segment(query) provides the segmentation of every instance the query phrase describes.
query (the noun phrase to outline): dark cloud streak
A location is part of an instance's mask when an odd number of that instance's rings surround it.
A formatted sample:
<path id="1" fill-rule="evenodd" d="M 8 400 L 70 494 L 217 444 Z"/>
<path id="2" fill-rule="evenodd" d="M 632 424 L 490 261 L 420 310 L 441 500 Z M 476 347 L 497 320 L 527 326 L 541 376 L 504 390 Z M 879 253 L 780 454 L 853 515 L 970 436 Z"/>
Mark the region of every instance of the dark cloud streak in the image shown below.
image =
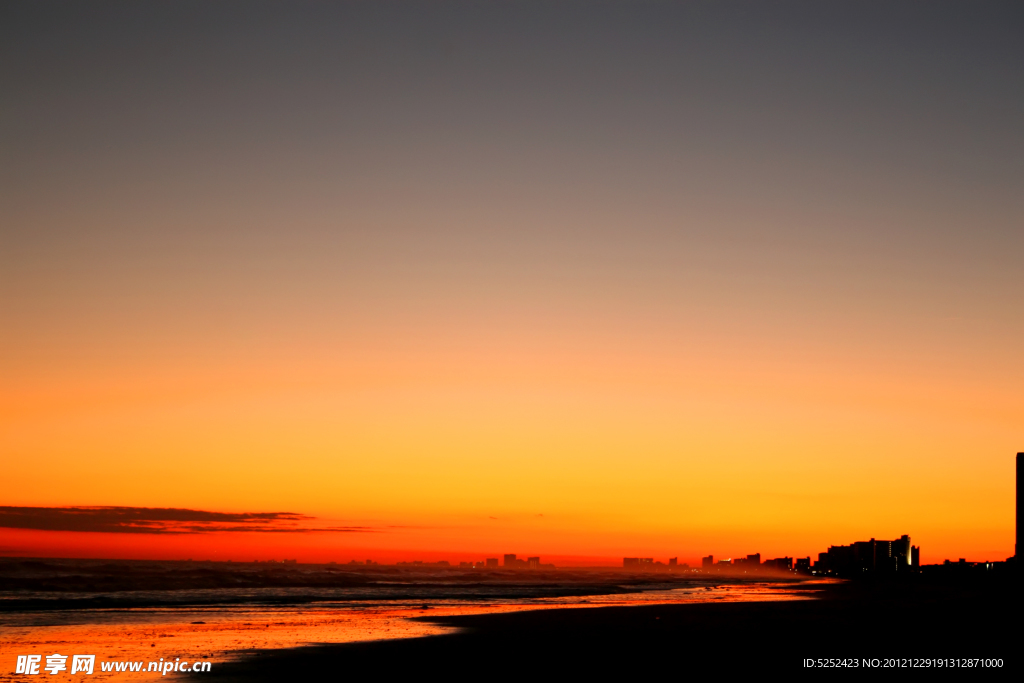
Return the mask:
<path id="1" fill-rule="evenodd" d="M 221 532 L 276 533 L 356 533 L 375 532 L 374 528 L 361 526 L 321 527 L 309 525 L 314 517 L 290 512 L 228 513 L 172 508 L 152 508 L 107 506 L 85 507 L 26 507 L 0 506 L 0 528 L 9 528 L 54 531 L 150 534 L 195 534 Z"/>

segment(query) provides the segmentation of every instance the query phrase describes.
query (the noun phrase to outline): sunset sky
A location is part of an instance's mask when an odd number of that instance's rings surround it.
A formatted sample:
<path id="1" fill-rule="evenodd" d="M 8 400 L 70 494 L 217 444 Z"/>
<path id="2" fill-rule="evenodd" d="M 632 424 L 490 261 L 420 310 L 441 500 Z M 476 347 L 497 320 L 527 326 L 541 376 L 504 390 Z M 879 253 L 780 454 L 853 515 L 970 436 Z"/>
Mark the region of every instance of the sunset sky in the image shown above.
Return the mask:
<path id="1" fill-rule="evenodd" d="M 492 2 L 488 1 L 4 3 L 0 19 L 0 506 L 174 508 L 214 513 L 295 513 L 293 531 L 275 533 L 240 515 L 168 533 L 0 527 L 0 555 L 331 560 L 478 559 L 511 551 L 569 563 L 613 563 L 625 556 L 807 556 L 837 544 L 910 534 L 924 561 L 1002 559 L 1014 553 L 1014 455 L 1024 447 L 1024 12 L 1021 2 Z"/>

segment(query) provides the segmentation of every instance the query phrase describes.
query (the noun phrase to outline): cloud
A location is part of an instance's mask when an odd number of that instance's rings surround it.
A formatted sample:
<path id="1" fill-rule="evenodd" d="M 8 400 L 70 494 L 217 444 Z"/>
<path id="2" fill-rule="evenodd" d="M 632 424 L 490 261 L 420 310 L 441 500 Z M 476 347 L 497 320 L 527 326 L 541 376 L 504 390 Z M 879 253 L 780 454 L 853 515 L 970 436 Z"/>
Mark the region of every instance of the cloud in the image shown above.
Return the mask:
<path id="1" fill-rule="evenodd" d="M 184 509 L 101 506 L 89 507 L 22 507 L 0 506 L 0 528 L 30 529 L 52 531 L 155 534 L 194 534 L 219 532 L 298 533 L 356 533 L 375 532 L 375 528 L 360 526 L 327 527 L 311 524 L 316 518 L 292 512 L 226 513 Z"/>

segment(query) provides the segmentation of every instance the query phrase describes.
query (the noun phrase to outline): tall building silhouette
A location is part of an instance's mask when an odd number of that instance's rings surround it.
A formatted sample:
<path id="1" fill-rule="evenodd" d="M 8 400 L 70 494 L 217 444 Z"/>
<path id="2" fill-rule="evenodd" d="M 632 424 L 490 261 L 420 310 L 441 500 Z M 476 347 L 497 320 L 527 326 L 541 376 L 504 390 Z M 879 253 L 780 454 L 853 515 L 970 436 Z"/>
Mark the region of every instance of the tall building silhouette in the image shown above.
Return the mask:
<path id="1" fill-rule="evenodd" d="M 1019 554 L 1021 519 L 1021 510 L 1019 500 L 1019 494 L 1021 479 L 1021 458 L 1024 453 L 1019 452 L 1016 457 L 1016 475 L 1015 498 L 1016 515 L 1015 526 L 1015 547 L 1014 556 L 1018 565 L 1020 564 Z"/>
<path id="2" fill-rule="evenodd" d="M 817 568 L 844 575 L 854 575 L 866 572 L 880 572 L 901 571 L 919 566 L 920 558 L 920 548 L 912 545 L 909 535 L 903 535 L 898 539 L 890 541 L 872 539 L 855 543 L 845 546 L 830 546 L 827 553 L 820 553 Z"/>

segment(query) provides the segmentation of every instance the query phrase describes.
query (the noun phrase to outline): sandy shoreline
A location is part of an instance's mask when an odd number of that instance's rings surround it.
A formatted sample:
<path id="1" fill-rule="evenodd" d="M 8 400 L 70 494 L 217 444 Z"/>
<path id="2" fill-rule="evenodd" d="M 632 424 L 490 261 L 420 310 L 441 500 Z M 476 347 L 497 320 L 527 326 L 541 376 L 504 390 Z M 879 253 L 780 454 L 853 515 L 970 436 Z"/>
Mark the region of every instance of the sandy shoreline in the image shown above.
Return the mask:
<path id="1" fill-rule="evenodd" d="M 455 629 L 447 634 L 413 639 L 316 646 L 261 652 L 243 660 L 219 666 L 203 679 L 248 681 L 334 678 L 351 675 L 421 676 L 433 671 L 451 675 L 492 675 L 504 670 L 530 675 L 597 675 L 615 672 L 673 670 L 684 676 L 688 671 L 761 673 L 806 670 L 804 659 L 830 658 L 868 660 L 897 666 L 903 660 L 926 659 L 937 669 L 936 659 L 963 661 L 967 658 L 1003 659 L 1002 671 L 1017 669 L 1018 636 L 1015 626 L 1019 594 L 1013 585 L 910 585 L 845 583 L 824 586 L 818 600 L 717 603 L 560 609 L 466 616 L 416 617 L 424 621 Z"/>
<path id="2" fill-rule="evenodd" d="M 359 600 L 343 602 L 306 602 L 301 599 L 292 604 L 261 601 L 241 606 L 233 593 L 221 604 L 209 604 L 209 596 L 194 592 L 176 599 L 200 597 L 196 604 L 172 606 L 166 597 L 156 601 L 150 593 L 120 599 L 132 608 L 45 609 L 34 611 L 0 613 L 0 640 L 3 652 L 32 653 L 97 653 L 97 662 L 144 662 L 142 672 L 130 674 L 134 680 L 164 680 L 159 674 L 146 673 L 145 667 L 156 661 L 208 661 L 219 669 L 237 661 L 262 656 L 267 652 L 307 647 L 311 644 L 333 644 L 425 637 L 459 630 L 442 622 L 447 618 L 524 611 L 681 603 L 793 600 L 807 599 L 821 589 L 821 581 L 641 581 L 642 577 L 606 576 L 604 580 L 620 578 L 639 582 L 645 589 L 626 592 L 622 584 L 589 584 L 590 589 L 607 588 L 607 592 L 573 595 L 588 584 L 564 585 L 549 581 L 523 592 L 525 585 L 502 597 L 514 585 L 469 587 L 450 584 L 421 592 L 421 600 Z M 124 673 L 95 671 L 98 679 L 120 678 Z M 485 589 L 492 599 L 465 599 Z M 18 676 L 0 670 L 0 680 L 14 680 Z M 435 592 L 441 587 L 452 596 L 441 600 Z M 48 598 L 45 602 L 61 605 L 72 601 Z M 501 583 L 517 580 L 515 576 L 507 576 Z M 242 595 L 255 596 L 247 589 Z M 385 594 L 395 597 L 391 588 Z"/>

